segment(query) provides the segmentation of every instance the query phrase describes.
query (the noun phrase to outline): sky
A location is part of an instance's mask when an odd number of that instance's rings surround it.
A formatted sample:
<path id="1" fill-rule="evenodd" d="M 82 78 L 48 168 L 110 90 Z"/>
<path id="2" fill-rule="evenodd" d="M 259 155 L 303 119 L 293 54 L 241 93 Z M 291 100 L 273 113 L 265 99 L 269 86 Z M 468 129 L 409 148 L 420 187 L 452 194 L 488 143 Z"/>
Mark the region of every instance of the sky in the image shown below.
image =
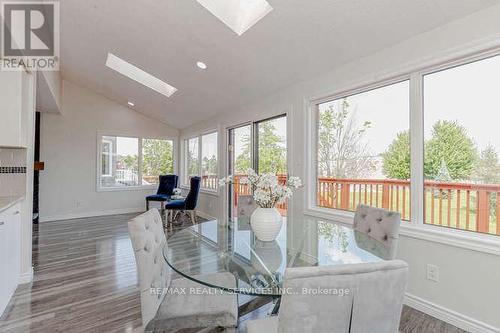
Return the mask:
<path id="1" fill-rule="evenodd" d="M 479 149 L 483 149 L 487 144 L 492 144 L 499 153 L 500 149 L 500 133 L 498 126 L 500 119 L 500 56 L 427 75 L 424 78 L 424 132 L 426 140 L 431 137 L 432 126 L 439 120 L 445 120 L 456 121 L 466 128 L 468 134 L 474 141 Z M 373 124 L 365 136 L 372 153 L 376 155 L 384 152 L 399 132 L 409 129 L 409 85 L 408 81 L 398 83 L 348 97 L 348 101 L 350 105 L 349 111 L 354 112 L 360 125 L 365 121 L 369 121 Z M 320 110 L 339 103 L 338 99 L 337 101 L 320 104 Z"/>

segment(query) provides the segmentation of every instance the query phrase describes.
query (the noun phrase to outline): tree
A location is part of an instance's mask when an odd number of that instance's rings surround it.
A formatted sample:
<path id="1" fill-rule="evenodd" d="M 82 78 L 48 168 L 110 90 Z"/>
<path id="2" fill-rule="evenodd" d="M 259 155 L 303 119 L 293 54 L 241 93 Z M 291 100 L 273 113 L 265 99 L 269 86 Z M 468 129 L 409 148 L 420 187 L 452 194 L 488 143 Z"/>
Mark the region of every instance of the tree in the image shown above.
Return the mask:
<path id="1" fill-rule="evenodd" d="M 197 176 L 199 172 L 198 167 L 198 140 L 192 142 L 190 139 L 188 142 L 187 149 L 187 171 L 189 176 L 193 176 L 191 175 Z"/>
<path id="2" fill-rule="evenodd" d="M 500 182 L 500 168 L 498 159 L 498 155 L 494 147 L 489 143 L 481 152 L 474 169 L 474 180 L 481 183 L 486 184 L 496 184 Z"/>
<path id="3" fill-rule="evenodd" d="M 396 134 L 397 136 L 388 148 L 386 152 L 383 153 L 383 171 L 385 175 L 389 178 L 400 179 L 410 179 L 410 169 L 411 171 L 410 162 L 411 158 L 410 153 L 410 135 L 408 130 Z"/>
<path id="4" fill-rule="evenodd" d="M 258 168 L 259 173 L 263 173 L 268 172 L 282 174 L 287 173 L 286 148 L 286 140 L 276 133 L 276 128 L 272 121 L 266 121 L 259 124 L 258 141 L 258 159 L 259 163 Z M 241 141 L 243 148 L 240 154 L 236 156 L 235 167 L 236 173 L 243 173 L 251 167 L 251 161 L 250 156 L 251 142 L 249 134 L 245 134 L 242 138 Z"/>
<path id="5" fill-rule="evenodd" d="M 217 167 L 217 156 L 213 155 L 209 157 L 211 158 L 205 157 L 202 160 L 202 168 L 204 175 L 216 175 L 218 174 Z"/>
<path id="6" fill-rule="evenodd" d="M 325 110 L 319 112 L 318 143 L 318 169 L 320 176 L 326 177 L 345 178 L 358 178 L 370 173 L 374 167 L 374 163 L 369 153 L 368 146 L 364 139 L 366 132 L 371 126 L 371 122 L 367 121 L 360 125 L 357 123 L 355 111 L 350 112 L 347 97 L 340 102 L 338 109 L 332 104 Z"/>
<path id="7" fill-rule="evenodd" d="M 276 128 L 272 121 L 266 121 L 259 124 L 258 135 L 258 170 L 260 174 L 268 172 L 280 174 L 287 174 L 286 151 L 286 139 L 276 134 Z"/>
<path id="8" fill-rule="evenodd" d="M 142 166 L 144 175 L 152 175 L 173 174 L 173 150 L 172 143 L 166 140 L 148 139 L 143 139 L 143 162 Z"/>
<path id="9" fill-rule="evenodd" d="M 432 137 L 426 144 L 425 154 L 424 171 L 426 178 L 431 179 L 436 179 L 443 163 L 443 160 L 449 172 L 451 179 L 456 180 L 462 180 L 469 179 L 474 168 L 474 164 L 477 158 L 477 150 L 472 139 L 468 136 L 465 128 L 454 121 L 439 120 L 433 127 L 432 133 Z"/>
<path id="10" fill-rule="evenodd" d="M 251 156 L 250 152 L 251 146 L 250 134 L 246 134 L 241 137 L 241 143 L 243 146 L 242 152 L 237 156 L 236 155 L 235 164 L 235 173 L 238 174 L 245 174 L 247 170 L 251 167 Z"/>
<path id="11" fill-rule="evenodd" d="M 118 163 L 122 162 L 126 169 L 136 172 L 138 171 L 138 156 L 136 155 L 131 155 L 121 156 L 122 155 L 118 156 Z"/>

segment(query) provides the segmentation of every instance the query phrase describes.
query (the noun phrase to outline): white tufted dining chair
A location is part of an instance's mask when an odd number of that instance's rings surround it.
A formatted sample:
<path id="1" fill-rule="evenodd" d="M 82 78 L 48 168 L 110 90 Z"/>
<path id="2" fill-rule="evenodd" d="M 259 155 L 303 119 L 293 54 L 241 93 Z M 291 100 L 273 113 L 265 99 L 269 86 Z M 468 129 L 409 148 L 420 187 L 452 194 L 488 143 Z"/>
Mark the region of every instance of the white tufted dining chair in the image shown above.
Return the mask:
<path id="1" fill-rule="evenodd" d="M 315 267 L 290 268 L 286 270 L 284 280 L 284 289 L 286 293 L 282 296 L 281 305 L 278 316 L 255 320 L 247 322 L 246 333 L 328 333 L 332 332 L 347 333 L 393 333 L 398 332 L 404 295 L 406 289 L 408 274 L 408 267 L 405 262 L 398 260 L 371 263 L 351 264 Z"/>
<path id="2" fill-rule="evenodd" d="M 401 217 L 400 213 L 360 204 L 357 207 L 354 219 L 354 229 L 369 236 L 382 244 L 387 249 L 388 257 L 387 259 L 394 259 L 396 255 L 399 236 L 399 230 L 401 222 Z"/>
<path id="3" fill-rule="evenodd" d="M 165 236 L 161 216 L 155 207 L 128 222 L 128 228 L 136 260 L 141 300 L 141 309 L 143 324 L 146 332 L 154 332 L 175 331 L 181 329 L 196 328 L 219 327 L 225 332 L 234 332 L 237 325 L 238 312 L 237 295 L 219 292 L 215 293 L 192 294 L 188 292 L 204 286 L 184 278 L 172 279 L 171 272 L 162 254 L 163 246 L 167 241 Z M 225 280 L 236 287 L 235 277 L 229 273 L 217 273 L 203 279 L 216 281 Z M 186 290 L 186 294 L 170 292 L 165 291 L 172 290 Z"/>

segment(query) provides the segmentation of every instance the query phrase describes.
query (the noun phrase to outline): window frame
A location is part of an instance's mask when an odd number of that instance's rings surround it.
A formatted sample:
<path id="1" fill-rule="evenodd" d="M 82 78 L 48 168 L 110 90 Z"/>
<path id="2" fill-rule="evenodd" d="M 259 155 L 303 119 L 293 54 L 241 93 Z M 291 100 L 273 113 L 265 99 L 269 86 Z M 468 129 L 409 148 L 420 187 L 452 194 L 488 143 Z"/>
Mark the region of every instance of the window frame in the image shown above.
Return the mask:
<path id="1" fill-rule="evenodd" d="M 332 220 L 349 225 L 353 224 L 354 212 L 343 211 L 330 208 L 319 207 L 316 203 L 317 169 L 317 105 L 325 102 L 375 89 L 409 79 L 410 112 L 409 119 L 411 162 L 411 176 L 410 180 L 411 202 L 410 200 L 412 215 L 410 221 L 401 224 L 400 232 L 403 236 L 435 242 L 481 252 L 500 255 L 500 236 L 438 226 L 424 223 L 424 107 L 423 94 L 424 90 L 423 81 L 424 76 L 430 74 L 454 68 L 500 55 L 500 48 L 477 51 L 472 54 L 460 54 L 450 58 L 428 63 L 421 64 L 392 73 L 384 73 L 337 90 L 332 93 L 304 98 L 304 108 L 306 112 L 306 155 L 307 159 L 306 168 L 306 177 L 307 181 L 305 185 L 306 205 L 304 211 L 305 215 Z"/>
<path id="2" fill-rule="evenodd" d="M 149 190 L 156 189 L 158 185 L 156 184 L 146 185 L 142 185 L 143 168 L 142 155 L 142 143 L 144 139 L 165 140 L 171 141 L 173 144 L 173 166 L 174 174 L 177 174 L 177 138 L 166 136 L 141 136 L 111 131 L 98 131 L 96 137 L 97 148 L 96 151 L 96 173 L 95 177 L 96 181 L 96 192 L 130 191 L 145 190 Z M 102 145 L 103 137 L 107 137 L 113 137 L 133 138 L 138 140 L 138 173 L 139 185 L 122 187 L 105 187 L 101 186 L 101 177 L 107 175 L 102 175 Z"/>
<path id="3" fill-rule="evenodd" d="M 203 141 L 202 137 L 208 135 L 216 133 L 217 135 L 217 140 L 216 144 L 217 148 L 217 164 L 216 168 L 218 177 L 220 177 L 220 133 L 219 129 L 212 129 L 182 138 L 182 152 L 181 150 L 182 158 L 181 157 L 182 164 L 181 183 L 180 187 L 184 189 L 189 189 L 189 178 L 187 158 L 188 149 L 188 143 L 190 140 L 197 139 L 198 143 L 198 172 L 197 176 L 202 177 L 202 147 Z M 219 187 L 212 189 L 204 187 L 200 184 L 200 191 L 209 194 L 213 195 L 218 196 L 219 192 Z"/>
<path id="4" fill-rule="evenodd" d="M 101 139 L 101 145 L 106 144 L 108 144 L 110 148 L 108 152 L 106 153 L 102 150 L 102 146 L 101 149 L 101 159 L 103 154 L 107 156 L 106 158 L 108 165 L 107 164 L 108 173 L 102 173 L 102 164 L 101 167 L 101 177 L 111 177 L 112 175 L 112 163 L 113 157 L 111 151 L 112 153 L 113 147 L 113 142 L 109 140 L 104 139 L 104 135 Z"/>

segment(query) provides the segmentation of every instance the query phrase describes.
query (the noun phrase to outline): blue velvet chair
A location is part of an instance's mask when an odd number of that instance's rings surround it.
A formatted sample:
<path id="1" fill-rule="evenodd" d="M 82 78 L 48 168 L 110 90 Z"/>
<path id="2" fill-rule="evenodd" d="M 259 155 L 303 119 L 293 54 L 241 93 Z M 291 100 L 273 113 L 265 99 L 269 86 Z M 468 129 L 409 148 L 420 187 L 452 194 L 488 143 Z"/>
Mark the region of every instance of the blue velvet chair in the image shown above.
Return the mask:
<path id="1" fill-rule="evenodd" d="M 165 208 L 167 211 L 167 224 L 169 221 L 169 214 L 173 218 L 173 213 L 181 211 L 189 213 L 192 223 L 195 224 L 196 214 L 195 210 L 197 205 L 201 181 L 201 177 L 191 177 L 190 182 L 190 189 L 188 194 L 185 199 L 181 200 L 172 200 L 166 204 Z"/>
<path id="2" fill-rule="evenodd" d="M 149 202 L 151 201 L 160 202 L 162 211 L 163 213 L 164 209 L 165 202 L 169 200 L 173 193 L 173 190 L 177 187 L 178 183 L 178 175 L 159 175 L 159 186 L 156 194 L 152 195 L 146 197 L 146 210 L 149 211 Z"/>

